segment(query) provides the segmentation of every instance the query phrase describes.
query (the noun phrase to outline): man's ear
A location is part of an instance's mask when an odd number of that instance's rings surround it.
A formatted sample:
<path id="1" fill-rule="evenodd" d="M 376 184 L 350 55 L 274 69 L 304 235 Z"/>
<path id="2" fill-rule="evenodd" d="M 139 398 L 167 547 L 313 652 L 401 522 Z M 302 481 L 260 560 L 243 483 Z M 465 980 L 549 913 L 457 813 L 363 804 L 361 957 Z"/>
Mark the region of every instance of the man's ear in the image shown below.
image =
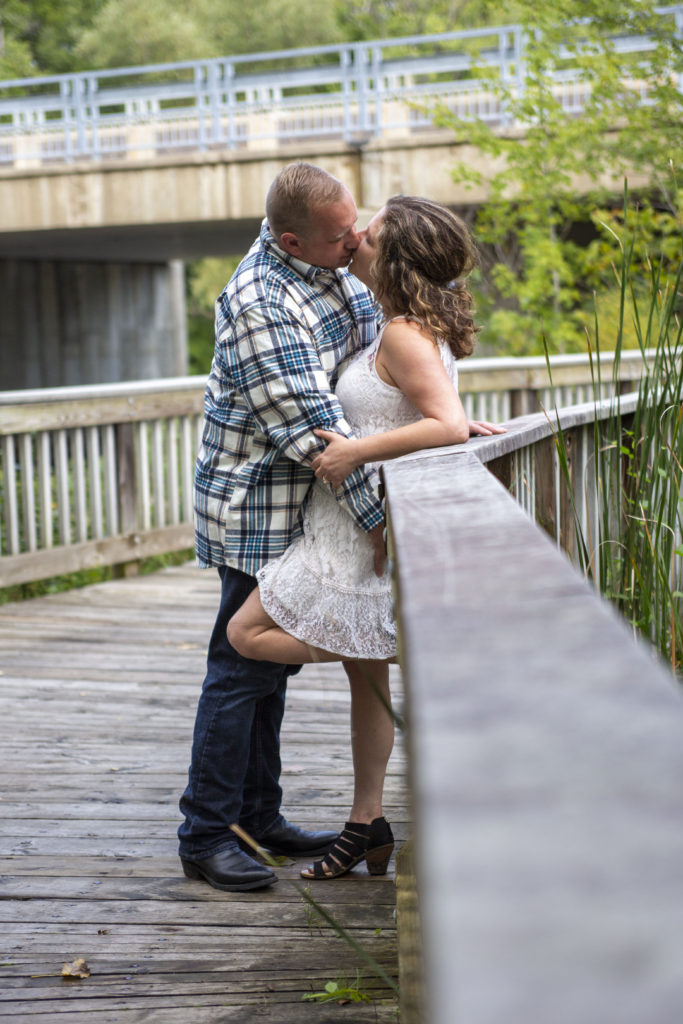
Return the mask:
<path id="1" fill-rule="evenodd" d="M 284 232 L 280 238 L 280 247 L 287 253 L 293 256 L 299 256 L 301 249 L 301 243 L 299 238 L 296 234 L 289 232 Z"/>

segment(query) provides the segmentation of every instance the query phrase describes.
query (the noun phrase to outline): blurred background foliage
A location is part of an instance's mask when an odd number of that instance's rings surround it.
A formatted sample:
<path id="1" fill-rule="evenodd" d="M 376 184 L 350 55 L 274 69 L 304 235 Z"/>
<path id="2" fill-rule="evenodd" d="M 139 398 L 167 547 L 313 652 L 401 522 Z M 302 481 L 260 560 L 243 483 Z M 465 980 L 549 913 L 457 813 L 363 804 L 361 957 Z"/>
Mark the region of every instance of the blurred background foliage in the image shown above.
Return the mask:
<path id="1" fill-rule="evenodd" d="M 676 34 L 675 12 L 665 13 L 650 0 L 538 0 L 520 10 L 518 18 L 527 39 L 524 51 L 524 91 L 518 92 L 514 80 L 491 80 L 491 70 L 481 67 L 482 88 L 489 91 L 514 127 L 503 131 L 484 122 L 457 120 L 448 109 L 441 109 L 437 119 L 489 158 L 482 173 L 463 163 L 454 168 L 454 178 L 465 189 L 485 186 L 489 199 L 474 210 L 473 226 L 483 256 L 479 290 L 483 342 L 492 353 L 515 355 L 585 351 L 587 327 L 593 323 L 594 294 L 601 294 L 602 338 L 610 337 L 610 320 L 619 303 L 615 267 L 620 265 L 624 237 L 634 238 L 632 287 L 649 278 L 654 260 L 664 286 L 675 280 L 682 254 L 683 227 L 679 170 L 683 164 L 683 38 Z M 569 114 L 561 104 L 557 84 L 568 65 L 584 98 L 580 114 Z M 640 51 L 614 45 L 614 36 L 648 37 L 647 66 Z M 639 182 L 629 186 L 626 208 L 619 194 L 630 176 Z M 630 326 L 621 344 L 635 346 L 637 333 Z"/>
<path id="2" fill-rule="evenodd" d="M 193 374 L 207 374 L 210 368 L 214 345 L 214 307 L 215 301 L 236 269 L 240 256 L 224 258 L 204 258 L 188 265 L 186 275 L 188 322 L 188 352 L 189 360 L 188 373 Z"/>
<path id="3" fill-rule="evenodd" d="M 251 5 L 235 0 L 144 0 L 41 0 L 0 0 L 0 79 L 74 71 L 196 59 L 406 35 L 439 32 L 514 20 L 525 5 L 520 3 L 491 3 L 486 0 L 337 0 L 316 6 L 313 17 L 309 0 L 263 0 Z"/>

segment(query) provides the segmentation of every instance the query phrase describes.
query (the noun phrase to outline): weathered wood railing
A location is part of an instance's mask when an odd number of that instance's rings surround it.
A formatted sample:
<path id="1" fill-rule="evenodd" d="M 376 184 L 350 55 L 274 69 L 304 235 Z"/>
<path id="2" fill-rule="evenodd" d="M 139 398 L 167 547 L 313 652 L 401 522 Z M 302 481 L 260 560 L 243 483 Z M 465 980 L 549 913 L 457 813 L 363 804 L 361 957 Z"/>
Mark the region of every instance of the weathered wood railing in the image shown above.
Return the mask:
<path id="1" fill-rule="evenodd" d="M 3 542 L 0 548 L 0 585 L 9 585 L 100 566 L 129 563 L 153 555 L 190 548 L 193 544 L 192 515 L 192 480 L 201 427 L 204 382 L 195 377 L 161 381 L 0 393 L 0 426 L 3 521 Z"/>
<path id="2" fill-rule="evenodd" d="M 552 417 L 536 414 L 514 422 L 506 435 L 409 457 L 384 466 L 407 705 L 409 767 L 415 838 L 400 852 L 398 873 L 402 1014 L 404 1024 L 613 1024 L 672 1024 L 683 1006 L 683 979 L 670 953 L 683 940 L 683 702 L 669 673 L 584 580 L 533 519 L 572 553 L 575 520 L 554 452 Z M 608 416 L 609 409 L 590 405 L 560 412 L 580 515 L 590 519 L 594 501 L 590 485 L 594 418 Z M 635 395 L 621 400 L 624 415 L 635 405 Z"/>
<path id="3" fill-rule="evenodd" d="M 192 547 L 192 475 L 200 435 L 205 379 L 201 376 L 158 381 L 0 393 L 0 585 L 6 586 L 98 566 L 133 563 L 148 556 Z M 503 421 L 550 404 L 547 367 L 544 358 L 467 360 L 460 367 L 460 388 L 469 416 Z M 586 356 L 572 355 L 551 357 L 556 400 L 564 404 L 585 399 L 592 393 L 592 372 Z M 611 354 L 603 356 L 604 394 L 616 388 L 629 390 L 642 373 L 643 361 L 639 352 L 625 353 L 614 376 Z"/>

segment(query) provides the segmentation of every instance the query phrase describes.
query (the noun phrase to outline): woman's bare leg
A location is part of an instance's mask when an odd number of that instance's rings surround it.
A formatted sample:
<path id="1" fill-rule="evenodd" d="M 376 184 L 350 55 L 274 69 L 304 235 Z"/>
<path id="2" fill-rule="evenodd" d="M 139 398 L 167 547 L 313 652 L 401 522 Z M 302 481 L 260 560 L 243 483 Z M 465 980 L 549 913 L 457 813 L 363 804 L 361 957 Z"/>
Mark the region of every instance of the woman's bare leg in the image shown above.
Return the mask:
<path id="1" fill-rule="evenodd" d="M 390 712 L 391 704 L 388 663 L 381 661 L 362 660 L 343 662 L 351 689 L 351 740 L 354 771 L 354 798 L 349 820 L 353 822 L 369 823 L 382 815 L 382 798 L 387 766 L 394 744 L 394 721 Z"/>
<path id="2" fill-rule="evenodd" d="M 230 619 L 227 629 L 228 640 L 238 653 L 253 660 L 266 661 L 282 664 L 301 664 L 315 662 L 337 662 L 342 660 L 342 656 L 307 644 L 289 635 L 268 616 L 261 603 L 258 587 L 256 587 L 235 615 Z"/>
<path id="3" fill-rule="evenodd" d="M 382 815 L 382 798 L 387 765 L 394 744 L 394 724 L 390 709 L 389 669 L 386 661 L 367 660 L 343 661 L 351 689 L 351 741 L 354 772 L 354 796 L 349 821 L 369 823 Z M 289 635 L 268 616 L 261 603 L 258 588 L 255 588 L 228 624 L 228 640 L 243 657 L 286 664 L 342 661 L 342 656 L 309 645 Z"/>
<path id="4" fill-rule="evenodd" d="M 319 879 L 341 877 L 365 858 L 371 874 L 385 874 L 394 843 L 390 825 L 382 822 L 374 839 L 370 826 L 375 819 L 383 817 L 382 800 L 387 764 L 393 748 L 394 724 L 391 708 L 387 661 L 344 661 L 351 690 L 351 740 L 354 771 L 354 799 L 348 820 L 351 826 L 344 830 L 322 859 L 314 862 L 301 872 L 303 877 Z"/>

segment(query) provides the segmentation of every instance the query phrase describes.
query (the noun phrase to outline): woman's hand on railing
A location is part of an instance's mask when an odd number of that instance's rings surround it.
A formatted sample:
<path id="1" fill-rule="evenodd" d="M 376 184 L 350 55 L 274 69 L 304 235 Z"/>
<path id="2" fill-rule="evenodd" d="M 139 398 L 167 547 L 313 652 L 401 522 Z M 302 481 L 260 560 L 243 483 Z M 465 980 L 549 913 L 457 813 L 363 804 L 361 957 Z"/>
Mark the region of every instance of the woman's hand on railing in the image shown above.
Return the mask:
<path id="1" fill-rule="evenodd" d="M 495 434 L 505 433 L 507 429 L 503 426 L 486 421 L 479 421 L 469 420 L 469 430 L 470 436 L 489 436 Z"/>

